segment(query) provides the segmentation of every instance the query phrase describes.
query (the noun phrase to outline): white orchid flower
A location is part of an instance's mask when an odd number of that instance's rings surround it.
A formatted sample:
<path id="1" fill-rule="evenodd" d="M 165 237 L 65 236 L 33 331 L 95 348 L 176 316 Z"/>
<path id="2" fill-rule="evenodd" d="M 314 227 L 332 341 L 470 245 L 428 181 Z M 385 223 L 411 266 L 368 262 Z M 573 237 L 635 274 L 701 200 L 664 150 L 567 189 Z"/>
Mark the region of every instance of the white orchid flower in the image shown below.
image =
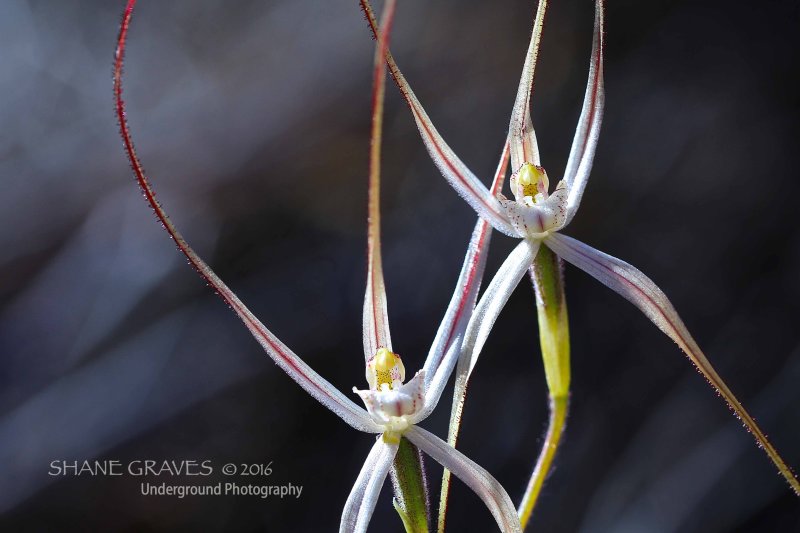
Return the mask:
<path id="1" fill-rule="evenodd" d="M 114 74 L 114 93 L 123 142 L 137 181 L 157 217 L 180 250 L 202 277 L 234 311 L 271 358 L 308 393 L 354 428 L 378 436 L 346 501 L 340 524 L 340 531 L 366 531 L 382 486 L 396 455 L 401 437 L 406 438 L 464 481 L 485 503 L 503 532 L 521 531 L 517 513 L 506 491 L 488 472 L 433 434 L 417 426 L 434 409 L 459 355 L 462 338 L 473 309 L 485 265 L 485 250 L 491 234 L 489 226 L 480 219 L 474 231 L 456 289 L 423 367 L 409 382 L 404 384 L 405 370 L 400 357 L 392 352 L 380 255 L 379 182 L 379 164 L 385 72 L 384 58 L 395 5 L 395 0 L 387 0 L 383 23 L 383 37 L 379 40 L 375 57 L 370 175 L 368 258 L 368 280 L 364 306 L 364 349 L 369 390 L 357 390 L 367 409 L 359 406 L 319 375 L 272 333 L 193 250 L 172 223 L 159 203 L 135 152 L 125 115 L 121 79 L 126 39 L 135 0 L 129 0 L 123 17 L 116 50 Z M 503 175 L 498 171 L 497 188 L 502 184 Z"/>
<path id="2" fill-rule="evenodd" d="M 502 233 L 522 240 L 502 265 L 478 303 L 465 335 L 463 359 L 458 364 L 453 413 L 460 409 L 467 382 L 494 322 L 513 291 L 536 256 L 540 246 L 546 246 L 559 257 L 584 271 L 634 304 L 660 329 L 676 343 L 740 419 L 788 482 L 794 492 L 800 495 L 800 483 L 756 423 L 715 370 L 695 341 L 665 294 L 655 283 L 633 266 L 561 233 L 576 214 L 592 167 L 604 108 L 603 62 L 604 44 L 603 0 L 596 0 L 593 44 L 585 98 L 563 177 L 551 192 L 547 175 L 541 164 L 537 142 L 530 114 L 530 99 L 546 1 L 541 0 L 511 117 L 507 142 L 510 148 L 512 173 L 510 181 L 513 200 L 489 191 L 456 155 L 439 134 L 389 52 L 385 56 L 389 69 L 412 113 L 427 149 L 436 166 L 451 185 L 481 217 Z M 369 1 L 360 0 L 374 34 L 378 31 Z"/>

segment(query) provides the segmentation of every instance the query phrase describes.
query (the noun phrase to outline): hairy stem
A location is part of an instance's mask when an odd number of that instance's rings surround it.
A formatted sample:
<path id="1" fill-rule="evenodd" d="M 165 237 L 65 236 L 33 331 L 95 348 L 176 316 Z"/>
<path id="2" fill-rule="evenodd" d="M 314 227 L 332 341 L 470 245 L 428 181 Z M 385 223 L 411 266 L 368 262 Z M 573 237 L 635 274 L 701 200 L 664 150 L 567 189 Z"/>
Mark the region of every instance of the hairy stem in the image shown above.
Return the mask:
<path id="1" fill-rule="evenodd" d="M 429 515 L 429 496 L 425 473 L 423 458 L 418 448 L 406 439 L 402 437 L 391 473 L 391 478 L 395 494 L 394 505 L 404 525 L 406 533 L 428 533 Z"/>
<path id="2" fill-rule="evenodd" d="M 568 412 L 568 397 L 562 397 L 558 398 L 550 396 L 550 417 L 545 440 L 533 472 L 529 481 L 524 495 L 518 508 L 518 512 L 523 530 L 527 527 L 547 476 L 550 470 L 566 425 L 566 420 Z"/>
<path id="3" fill-rule="evenodd" d="M 566 423 L 570 382 L 570 348 L 567 309 L 565 297 L 562 260 L 546 247 L 541 247 L 530 270 L 536 299 L 541 351 L 549 393 L 550 418 L 544 443 L 533 472 L 518 510 L 523 529 L 527 526 L 545 481 L 552 466 Z"/>

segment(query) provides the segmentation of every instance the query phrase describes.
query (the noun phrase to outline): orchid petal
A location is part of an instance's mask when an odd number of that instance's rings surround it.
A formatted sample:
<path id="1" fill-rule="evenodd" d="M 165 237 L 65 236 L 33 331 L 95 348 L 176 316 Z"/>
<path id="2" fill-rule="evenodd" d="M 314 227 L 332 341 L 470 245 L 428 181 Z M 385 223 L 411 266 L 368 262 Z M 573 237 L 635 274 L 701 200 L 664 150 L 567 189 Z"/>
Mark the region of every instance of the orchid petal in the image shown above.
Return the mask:
<path id="1" fill-rule="evenodd" d="M 340 524 L 340 533 L 366 532 L 386 477 L 391 467 L 398 450 L 398 444 L 386 443 L 383 437 L 379 437 L 369 454 L 346 503 Z"/>
<path id="2" fill-rule="evenodd" d="M 502 265 L 490 283 L 480 300 L 469 322 L 461 348 L 456 375 L 448 432 L 448 443 L 454 447 L 458 437 L 469 378 L 493 325 L 511 294 L 533 262 L 539 247 L 539 241 L 531 241 L 523 240 L 512 252 Z M 450 478 L 449 473 L 445 469 L 440 494 L 439 531 L 443 531 L 449 490 Z"/>
<path id="3" fill-rule="evenodd" d="M 340 525 L 340 532 L 347 531 L 353 531 L 358 517 L 358 513 L 360 509 L 364 498 L 365 490 L 374 469 L 375 464 L 382 451 L 385 444 L 381 435 L 379 436 L 367 456 L 356 480 L 346 501 L 342 514 Z"/>
<path id="4" fill-rule="evenodd" d="M 487 220 L 496 230 L 511 236 L 516 236 L 507 219 L 504 210 L 498 201 L 456 155 L 443 139 L 436 129 L 395 62 L 390 52 L 386 51 L 386 59 L 389 70 L 411 110 L 427 150 L 439 170 L 451 185 L 483 219 Z M 369 0 L 359 0 L 374 36 L 378 37 L 380 33 Z"/>
<path id="5" fill-rule="evenodd" d="M 474 311 L 477 296 L 485 269 L 491 230 L 486 222 L 481 218 L 475 228 L 456 289 L 431 351 L 424 367 L 428 376 L 428 367 L 436 365 L 437 358 L 440 363 L 434 372 L 429 376 L 424 408 L 416 421 L 425 419 L 433 410 L 437 404 L 461 351 L 464 333 Z M 433 351 L 439 343 L 446 351 L 438 354 Z"/>
<path id="6" fill-rule="evenodd" d="M 527 52 L 509 127 L 509 136 L 511 151 L 512 172 L 516 172 L 523 163 L 528 162 L 538 166 L 541 164 L 537 141 L 530 114 L 530 99 L 538 56 L 547 4 L 547 0 L 540 0 L 538 6 L 531 38 Z"/>
<path id="7" fill-rule="evenodd" d="M 381 348 L 392 350 L 387 310 L 387 301 L 382 268 L 380 225 L 380 168 L 383 112 L 385 91 L 385 57 L 388 46 L 396 4 L 395 0 L 388 0 L 384 8 L 383 19 L 374 57 L 370 156 L 369 171 L 368 230 L 368 267 L 367 284 L 363 309 L 363 340 L 365 360 L 369 360 Z"/>
<path id="8" fill-rule="evenodd" d="M 425 372 L 427 384 L 426 407 L 419 419 L 427 417 L 436 405 L 458 357 L 463 335 L 473 311 L 485 269 L 492 230 L 486 221 L 479 219 L 473 231 L 466 256 L 454 292 L 423 367 Z M 495 196 L 502 188 L 506 175 L 509 159 L 509 143 L 506 142 L 492 183 L 491 192 Z"/>
<path id="9" fill-rule="evenodd" d="M 137 181 L 146 199 L 165 229 L 174 241 L 180 252 L 186 256 L 190 263 L 200 275 L 236 313 L 257 341 L 277 364 L 309 394 L 357 430 L 368 432 L 381 432 L 379 428 L 369 416 L 367 412 L 345 396 L 331 384 L 320 376 L 267 329 L 199 256 L 192 249 L 172 223 L 158 201 L 147 177 L 135 152 L 125 113 L 124 104 L 122 97 L 122 70 L 126 39 L 135 1 L 129 0 L 123 16 L 115 57 L 114 74 L 114 89 L 116 108 L 124 145 Z"/>
<path id="10" fill-rule="evenodd" d="M 715 370 L 690 334 L 666 295 L 646 276 L 636 268 L 623 261 L 608 255 L 565 235 L 554 234 L 545 239 L 545 244 L 561 258 L 583 270 L 628 300 L 641 310 L 649 319 L 681 348 L 700 372 L 724 399 L 754 437 L 789 483 L 794 491 L 800 495 L 800 484 L 762 431 Z"/>
<path id="11" fill-rule="evenodd" d="M 462 353 L 459 362 L 458 374 L 463 376 L 468 380 L 476 364 L 483 346 L 500 312 L 514 290 L 533 262 L 539 247 L 539 241 L 533 241 L 523 240 L 511 253 L 501 266 L 482 296 L 468 324 L 462 348 Z"/>
<path id="12" fill-rule="evenodd" d="M 353 531 L 357 533 L 361 533 L 366 532 L 378 499 L 386 478 L 399 448 L 399 443 L 394 443 L 386 442 L 383 437 L 379 437 L 383 444 L 379 455 L 376 460 L 369 480 L 366 484 L 362 503 L 358 512 L 357 521 Z"/>
<path id="13" fill-rule="evenodd" d="M 569 191 L 567 202 L 567 224 L 577 211 L 590 173 L 599 137 L 599 133 L 603 115 L 605 98 L 603 76 L 604 32 L 604 9 L 602 0 L 597 0 L 595 17 L 593 46 L 587 87 L 581 113 L 563 178 L 567 184 Z"/>
<path id="14" fill-rule="evenodd" d="M 410 441 L 454 474 L 472 489 L 484 502 L 495 519 L 502 532 L 522 532 L 520 522 L 515 508 L 508 494 L 498 481 L 485 470 L 460 452 L 431 433 L 417 426 L 413 426 L 403 435 Z"/>

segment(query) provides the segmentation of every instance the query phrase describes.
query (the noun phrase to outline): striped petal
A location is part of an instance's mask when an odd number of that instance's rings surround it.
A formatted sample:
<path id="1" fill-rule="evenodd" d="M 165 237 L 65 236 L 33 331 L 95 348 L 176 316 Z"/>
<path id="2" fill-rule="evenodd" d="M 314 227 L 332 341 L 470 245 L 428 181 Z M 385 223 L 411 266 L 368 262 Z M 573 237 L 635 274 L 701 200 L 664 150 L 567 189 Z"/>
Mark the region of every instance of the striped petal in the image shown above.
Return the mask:
<path id="1" fill-rule="evenodd" d="M 494 228 L 508 235 L 516 236 L 507 220 L 504 210 L 498 201 L 456 155 L 439 134 L 389 52 L 386 53 L 386 60 L 390 73 L 400 89 L 402 95 L 410 108 L 427 150 L 439 170 L 451 185 L 483 219 L 487 220 Z M 375 38 L 380 34 L 369 0 L 359 0 Z"/>
<path id="2" fill-rule="evenodd" d="M 469 323 L 462 346 L 462 353 L 459 362 L 458 374 L 468 380 L 476 364 L 483 346 L 500 312 L 507 302 L 510 296 L 532 263 L 539 248 L 539 241 L 531 241 L 523 240 L 511 253 L 502 265 L 482 296 Z"/>
<path id="3" fill-rule="evenodd" d="M 136 0 L 129 0 L 123 16 L 115 57 L 114 74 L 114 91 L 116 107 L 123 142 L 137 181 L 146 199 L 153 209 L 157 217 L 180 251 L 200 275 L 236 313 L 257 341 L 277 364 L 308 393 L 354 428 L 366 432 L 380 432 L 380 428 L 374 423 L 365 410 L 358 406 L 314 371 L 266 328 L 193 250 L 174 226 L 157 200 L 155 194 L 135 152 L 125 113 L 124 104 L 122 97 L 122 68 L 127 34 L 134 6 Z"/>
<path id="4" fill-rule="evenodd" d="M 418 420 L 426 418 L 435 407 L 459 355 L 464 332 L 474 309 L 484 272 L 491 238 L 491 228 L 485 220 L 479 219 L 474 229 L 457 283 L 456 288 L 425 362 L 424 367 L 427 383 L 426 404 Z M 502 188 L 506 175 L 509 159 L 509 146 L 508 141 L 504 147 L 490 190 L 493 195 L 498 194 Z"/>
<path id="5" fill-rule="evenodd" d="M 379 436 L 368 454 L 356 480 L 346 501 L 342 514 L 340 525 L 340 532 L 347 531 L 353 531 L 357 522 L 358 514 L 364 499 L 365 490 L 375 466 L 377 459 L 380 456 L 385 445 L 382 436 Z"/>
<path id="6" fill-rule="evenodd" d="M 366 532 L 386 477 L 397 453 L 398 445 L 385 442 L 383 437 L 378 437 L 365 462 L 346 502 L 339 528 L 340 533 Z"/>
<path id="7" fill-rule="evenodd" d="M 793 490 L 800 495 L 800 484 L 762 431 L 715 370 L 690 334 L 676 311 L 664 293 L 646 276 L 636 268 L 625 262 L 597 250 L 572 238 L 554 233 L 543 242 L 561 258 L 583 270 L 631 302 L 645 314 L 650 320 L 679 346 L 708 381 L 725 400 L 736 415 L 743 423 L 789 483 Z"/>
<path id="8" fill-rule="evenodd" d="M 460 452 L 431 433 L 417 426 L 413 426 L 403 435 L 410 441 L 455 475 L 471 488 L 483 501 L 495 519 L 501 531 L 506 533 L 522 531 L 516 510 L 508 494 L 498 481 L 485 470 Z"/>
<path id="9" fill-rule="evenodd" d="M 602 0 L 596 0 L 593 47 L 590 64 L 589 76 L 583 106 L 563 178 L 567 184 L 569 192 L 567 203 L 567 224 L 577 211 L 590 173 L 598 141 L 604 106 L 603 58 L 604 50 L 604 9 Z"/>
<path id="10" fill-rule="evenodd" d="M 363 311 L 363 340 L 365 360 L 369 360 L 381 348 L 392 350 L 387 310 L 387 301 L 382 268 L 380 225 L 380 173 L 382 125 L 385 90 L 385 57 L 388 46 L 396 2 L 389 0 L 385 4 L 380 35 L 375 52 L 373 70 L 373 77 L 371 136 L 369 174 L 368 212 L 368 243 L 367 256 L 368 272 Z"/>
<path id="11" fill-rule="evenodd" d="M 511 158 L 512 172 L 517 172 L 523 163 L 528 162 L 538 166 L 541 165 L 537 141 L 530 114 L 530 101 L 534 78 L 535 69 L 537 62 L 547 4 L 547 0 L 540 0 L 538 6 L 531 37 L 512 114 L 508 132 L 511 149 Z"/>
<path id="12" fill-rule="evenodd" d="M 482 296 L 469 322 L 461 348 L 456 374 L 448 433 L 448 444 L 454 447 L 457 442 L 469 379 L 486 340 L 501 310 L 533 261 L 538 251 L 539 241 L 529 241 L 523 240 L 512 252 L 502 265 Z M 443 531 L 449 495 L 450 475 L 446 469 L 443 475 L 440 496 L 439 521 L 439 531 Z"/>

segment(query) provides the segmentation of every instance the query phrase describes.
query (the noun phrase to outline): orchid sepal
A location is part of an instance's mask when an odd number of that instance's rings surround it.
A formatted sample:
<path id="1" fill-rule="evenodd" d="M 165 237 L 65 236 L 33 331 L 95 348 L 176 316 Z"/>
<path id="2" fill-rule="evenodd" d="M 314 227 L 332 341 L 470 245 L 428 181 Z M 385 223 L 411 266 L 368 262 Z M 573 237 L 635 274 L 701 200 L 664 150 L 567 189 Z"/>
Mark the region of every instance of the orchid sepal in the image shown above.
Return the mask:
<path id="1" fill-rule="evenodd" d="M 605 94 L 603 74 L 604 36 L 604 11 L 603 0 L 597 0 L 595 14 L 593 45 L 591 56 L 589 74 L 583 105 L 563 177 L 568 189 L 567 207 L 568 213 L 565 225 L 571 221 L 577 211 L 591 171 L 598 142 L 605 104 Z"/>
<path id="2" fill-rule="evenodd" d="M 397 65 L 388 48 L 385 57 L 389 71 L 411 111 L 426 148 L 434 163 L 445 178 L 457 192 L 479 215 L 501 233 L 513 236 L 515 231 L 509 224 L 502 207 L 498 201 L 460 159 L 440 135 Z M 369 0 L 359 0 L 361 6 L 374 37 L 379 40 L 380 30 Z"/>
<path id="3" fill-rule="evenodd" d="M 509 533 L 522 532 L 517 513 L 509 496 L 500 483 L 484 469 L 457 450 L 431 433 L 418 426 L 413 426 L 405 434 L 406 438 L 469 486 L 484 502 L 491 512 L 502 532 Z"/>
<path id="4" fill-rule="evenodd" d="M 345 504 L 339 528 L 339 533 L 366 533 L 371 518 L 384 483 L 398 450 L 398 444 L 389 442 L 382 438 L 378 437 L 359 474 Z"/>
<path id="5" fill-rule="evenodd" d="M 491 236 L 489 223 L 479 217 L 474 228 L 456 288 L 423 368 L 427 374 L 427 384 L 426 403 L 422 417 L 428 416 L 438 402 L 446 383 L 460 356 L 464 333 L 467 329 L 473 313 L 481 283 L 485 270 Z M 504 183 L 509 161 L 509 143 L 505 142 L 490 189 L 492 195 L 498 195 Z"/>
<path id="6" fill-rule="evenodd" d="M 638 269 L 623 261 L 593 248 L 577 240 L 562 234 L 554 234 L 545 239 L 544 244 L 561 258 L 579 268 L 622 296 L 633 304 L 663 332 L 678 345 L 698 370 L 726 402 L 731 409 L 757 441 L 796 494 L 800 497 L 800 483 L 769 441 L 764 433 L 718 374 L 687 329 L 671 302 L 659 287 Z"/>
<path id="7" fill-rule="evenodd" d="M 539 241 L 523 241 L 511 252 L 491 281 L 478 303 L 466 331 L 456 375 L 464 375 L 468 381 L 476 365 L 484 344 L 488 337 L 494 323 L 514 290 L 530 266 L 536 256 L 540 246 Z"/>
<path id="8" fill-rule="evenodd" d="M 366 412 L 318 374 L 268 330 L 261 321 L 257 319 L 237 296 L 195 252 L 172 223 L 158 200 L 135 151 L 125 112 L 125 105 L 122 95 L 122 69 L 127 35 L 136 0 L 128 0 L 120 27 L 115 56 L 113 85 L 116 111 L 124 147 L 138 184 L 156 216 L 179 250 L 198 273 L 239 317 L 257 341 L 274 361 L 296 382 L 313 397 L 355 429 L 367 432 L 375 432 L 378 428 Z"/>
<path id="9" fill-rule="evenodd" d="M 385 63 L 384 59 L 387 49 L 396 6 L 396 0 L 389 0 L 385 6 L 381 26 L 383 35 L 378 40 L 373 59 L 373 73 L 368 199 L 367 277 L 363 308 L 363 342 L 365 361 L 382 349 L 392 350 L 392 346 L 388 318 L 388 307 L 383 274 L 381 249 L 380 186 L 382 126 L 385 95 Z"/>
<path id="10" fill-rule="evenodd" d="M 530 40 L 510 120 L 508 138 L 511 148 L 511 163 L 513 172 L 517 172 L 523 163 L 528 162 L 538 166 L 541 165 L 538 144 L 530 113 L 530 102 L 535 70 L 537 64 L 547 5 L 547 0 L 540 0 L 537 8 Z"/>

